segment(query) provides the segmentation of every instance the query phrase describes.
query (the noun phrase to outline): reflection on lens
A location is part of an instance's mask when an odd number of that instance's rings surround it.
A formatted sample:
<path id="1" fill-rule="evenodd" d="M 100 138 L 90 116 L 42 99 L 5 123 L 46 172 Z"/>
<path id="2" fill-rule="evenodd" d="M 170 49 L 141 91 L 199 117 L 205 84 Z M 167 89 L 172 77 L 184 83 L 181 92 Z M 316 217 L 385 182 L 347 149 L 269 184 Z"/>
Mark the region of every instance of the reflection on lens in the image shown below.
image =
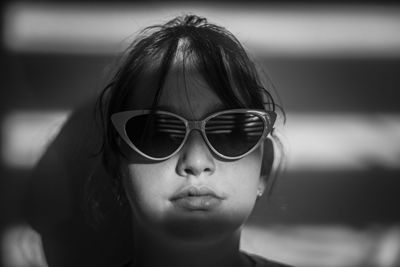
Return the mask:
<path id="1" fill-rule="evenodd" d="M 264 131 L 264 123 L 261 117 L 257 115 L 248 113 L 229 113 L 219 115 L 209 120 L 206 125 L 206 134 L 209 141 L 216 151 L 223 155 L 230 157 L 235 157 L 240 156 L 252 149 L 259 141 Z"/>
<path id="2" fill-rule="evenodd" d="M 126 132 L 129 138 L 136 148 L 148 156 L 156 158 L 163 158 L 168 156 L 175 152 L 181 144 L 185 136 L 186 127 L 183 121 L 173 115 L 155 113 L 157 114 L 147 114 L 134 117 L 129 120 L 126 124 Z"/>

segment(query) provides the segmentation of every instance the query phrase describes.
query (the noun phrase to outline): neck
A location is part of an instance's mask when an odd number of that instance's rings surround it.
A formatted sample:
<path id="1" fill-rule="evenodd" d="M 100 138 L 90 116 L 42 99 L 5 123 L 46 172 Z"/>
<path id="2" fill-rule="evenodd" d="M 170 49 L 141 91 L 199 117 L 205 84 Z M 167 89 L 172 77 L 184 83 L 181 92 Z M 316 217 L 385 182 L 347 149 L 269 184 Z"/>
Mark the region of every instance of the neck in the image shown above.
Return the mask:
<path id="1" fill-rule="evenodd" d="M 230 236 L 207 242 L 203 241 L 197 242 L 192 240 L 188 241 L 176 240 L 172 238 L 164 237 L 160 238 L 134 226 L 135 249 L 133 262 L 132 266 L 139 267 L 159 267 L 163 266 L 185 267 L 189 266 L 194 267 L 238 267 L 249 266 L 248 259 L 241 254 L 239 250 L 240 238 L 240 229 Z"/>

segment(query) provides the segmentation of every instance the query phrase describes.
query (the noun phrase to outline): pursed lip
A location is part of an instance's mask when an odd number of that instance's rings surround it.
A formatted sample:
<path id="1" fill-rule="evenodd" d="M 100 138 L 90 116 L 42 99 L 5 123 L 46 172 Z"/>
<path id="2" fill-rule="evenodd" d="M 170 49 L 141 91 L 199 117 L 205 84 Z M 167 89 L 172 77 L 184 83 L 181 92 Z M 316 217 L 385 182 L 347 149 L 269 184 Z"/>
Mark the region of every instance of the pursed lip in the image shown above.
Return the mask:
<path id="1" fill-rule="evenodd" d="M 195 186 L 190 186 L 182 189 L 175 193 L 171 198 L 172 201 L 177 200 L 181 198 L 192 197 L 213 197 L 219 199 L 224 199 L 224 197 L 218 194 L 213 190 L 208 187 L 204 186 L 197 187 Z"/>
<path id="2" fill-rule="evenodd" d="M 184 210 L 193 211 L 208 211 L 212 210 L 216 208 L 221 204 L 225 197 L 217 193 L 213 190 L 208 187 L 204 186 L 199 187 L 193 186 L 189 186 L 177 191 L 177 193 L 172 196 L 170 200 L 175 206 L 180 208 Z"/>

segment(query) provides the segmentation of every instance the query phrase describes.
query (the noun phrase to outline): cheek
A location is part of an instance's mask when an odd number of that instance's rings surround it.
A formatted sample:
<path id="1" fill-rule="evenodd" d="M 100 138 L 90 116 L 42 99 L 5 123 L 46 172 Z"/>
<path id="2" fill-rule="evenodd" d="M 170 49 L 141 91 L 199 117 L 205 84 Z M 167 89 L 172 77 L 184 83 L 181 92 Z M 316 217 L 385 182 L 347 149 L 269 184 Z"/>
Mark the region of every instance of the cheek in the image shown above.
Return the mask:
<path id="1" fill-rule="evenodd" d="M 248 216 L 253 209 L 257 196 L 257 191 L 259 187 L 261 179 L 260 176 L 262 161 L 262 154 L 260 148 L 247 156 L 237 161 L 231 163 L 224 166 L 225 177 L 224 181 L 231 197 L 231 201 L 229 202 L 230 208 L 233 212 L 243 213 L 244 216 Z"/>
<path id="2" fill-rule="evenodd" d="M 124 174 L 123 181 L 126 194 L 134 214 L 139 218 L 143 218 L 154 219 L 162 216 L 162 212 L 167 204 L 170 193 L 173 189 L 172 175 L 170 172 L 172 166 L 170 166 L 165 162 L 161 163 L 155 164 L 126 164 L 124 167 Z"/>

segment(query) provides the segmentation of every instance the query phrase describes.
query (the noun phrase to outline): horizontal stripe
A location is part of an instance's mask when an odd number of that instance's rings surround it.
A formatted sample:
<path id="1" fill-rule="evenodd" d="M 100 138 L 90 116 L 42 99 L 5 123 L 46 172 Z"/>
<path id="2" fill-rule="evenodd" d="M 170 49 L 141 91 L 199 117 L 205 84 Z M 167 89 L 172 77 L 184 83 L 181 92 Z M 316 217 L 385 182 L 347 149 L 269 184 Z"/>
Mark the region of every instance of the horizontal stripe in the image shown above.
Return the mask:
<path id="1" fill-rule="evenodd" d="M 154 6 L 136 5 L 41 4 L 15 3 L 5 7 L 4 22 L 4 41 L 7 48 L 12 51 L 23 52 L 105 54 L 113 53 L 125 48 L 139 30 L 146 26 L 165 21 L 177 15 L 189 12 L 207 16 L 211 21 L 222 25 L 229 29 L 248 47 L 257 51 L 274 55 L 334 55 L 391 57 L 400 55 L 400 8 L 396 6 L 340 5 L 227 5 L 161 4 Z"/>
<path id="2" fill-rule="evenodd" d="M 298 266 L 321 267 L 321 266 L 332 267 L 365 266 L 397 266 L 400 258 L 400 229 L 397 227 L 393 227 L 358 230 L 343 226 L 328 225 L 326 226 L 311 225 L 288 227 L 254 227 L 250 225 L 244 228 L 242 235 L 241 244 L 242 249 L 268 258 Z"/>
<path id="3" fill-rule="evenodd" d="M 280 58 L 258 57 L 257 61 L 264 67 L 276 88 L 276 92 L 283 101 L 279 101 L 288 112 L 373 112 L 396 113 L 400 112 L 400 107 L 398 103 L 400 98 L 400 76 L 397 72 L 400 68 L 400 59 L 370 59 L 296 58 Z M 79 105 L 85 100 L 93 99 L 97 96 L 98 92 L 111 78 L 109 73 L 117 69 L 112 56 L 98 55 L 23 54 L 18 56 L 18 60 L 13 56 L 5 58 L 1 63 L 15 75 L 4 75 L 3 87 L 11 89 L 0 91 L 0 97 L 3 101 L 2 106 L 6 109 L 30 108 L 61 109 Z M 22 99 L 21 94 L 33 95 Z M 16 66 L 17 61 L 21 68 Z M 271 88 L 269 92 L 274 93 Z"/>
<path id="4" fill-rule="evenodd" d="M 361 114 L 296 114 L 288 113 L 285 127 L 278 126 L 277 134 L 284 145 L 283 151 L 286 156 L 286 166 L 289 171 L 311 170 L 320 171 L 326 170 L 367 171 L 372 167 L 391 170 L 400 168 L 400 114 L 377 114 L 373 115 Z M 24 168 L 31 168 L 43 154 L 47 145 L 59 131 L 68 116 L 68 112 L 58 111 L 16 111 L 5 115 L 2 125 L 2 154 L 3 160 L 9 167 Z"/>
<path id="5" fill-rule="evenodd" d="M 14 168 L 32 168 L 37 162 L 45 151 L 48 144 L 53 140 L 60 130 L 63 124 L 66 120 L 68 116 L 68 112 L 62 111 L 43 112 L 37 111 L 16 111 L 5 116 L 1 124 L 2 136 L 1 152 L 3 162 L 8 166 Z"/>
<path id="6" fill-rule="evenodd" d="M 396 169 L 400 167 L 400 116 L 395 114 L 289 114 L 283 137 L 287 139 L 286 143 L 289 169 L 304 170 L 310 169 L 351 170 L 368 170 L 372 167 L 387 169 Z"/>

